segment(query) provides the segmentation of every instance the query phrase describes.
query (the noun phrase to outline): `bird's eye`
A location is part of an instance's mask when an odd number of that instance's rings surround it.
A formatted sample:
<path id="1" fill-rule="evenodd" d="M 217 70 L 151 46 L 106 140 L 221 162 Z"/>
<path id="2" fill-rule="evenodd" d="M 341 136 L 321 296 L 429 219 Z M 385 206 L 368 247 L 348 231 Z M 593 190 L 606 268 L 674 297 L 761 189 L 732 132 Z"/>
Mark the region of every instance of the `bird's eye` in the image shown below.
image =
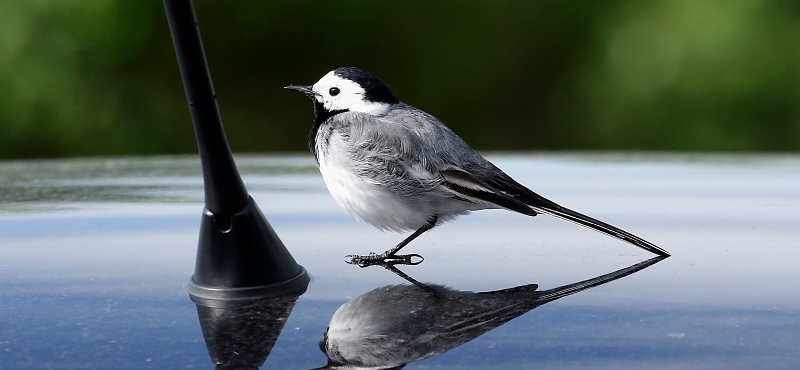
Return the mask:
<path id="1" fill-rule="evenodd" d="M 332 87 L 329 89 L 329 93 L 331 96 L 335 96 L 339 94 L 340 93 L 340 89 L 336 87 Z"/>

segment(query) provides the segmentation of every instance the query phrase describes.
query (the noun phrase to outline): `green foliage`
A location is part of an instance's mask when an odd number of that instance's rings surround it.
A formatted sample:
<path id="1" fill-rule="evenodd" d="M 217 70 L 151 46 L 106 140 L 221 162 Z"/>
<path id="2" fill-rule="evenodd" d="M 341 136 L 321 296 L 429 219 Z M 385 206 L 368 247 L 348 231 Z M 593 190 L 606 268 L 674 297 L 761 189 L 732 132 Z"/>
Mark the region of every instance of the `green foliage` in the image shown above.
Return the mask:
<path id="1" fill-rule="evenodd" d="M 313 115 L 310 102 L 281 88 L 289 84 L 311 84 L 333 67 L 358 66 L 381 77 L 402 100 L 434 114 L 478 149 L 608 149 L 800 151 L 800 6 L 798 1 L 739 0 L 581 1 L 405 2 L 223 1 L 194 0 L 228 138 L 234 151 L 303 151 Z M 0 8 L 0 158 L 122 154 L 182 153 L 195 151 L 193 133 L 162 3 L 156 0 L 4 0 Z"/>

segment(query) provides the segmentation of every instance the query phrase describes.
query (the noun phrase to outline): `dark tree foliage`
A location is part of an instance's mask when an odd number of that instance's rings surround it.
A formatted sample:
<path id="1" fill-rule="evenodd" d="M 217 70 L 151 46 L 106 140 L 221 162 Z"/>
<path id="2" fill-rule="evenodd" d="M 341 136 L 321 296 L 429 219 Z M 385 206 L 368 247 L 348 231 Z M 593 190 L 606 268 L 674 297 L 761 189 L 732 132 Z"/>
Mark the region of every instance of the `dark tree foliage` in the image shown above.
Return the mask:
<path id="1" fill-rule="evenodd" d="M 399 99 L 434 114 L 476 148 L 487 150 L 548 150 L 571 149 L 755 151 L 800 151 L 800 1 L 755 0 L 703 1 L 684 0 L 642 1 L 494 1 L 490 2 L 234 1 L 194 0 L 223 119 L 232 148 L 236 152 L 302 151 L 314 116 L 309 101 L 281 89 L 288 84 L 309 84 L 336 67 L 356 66 L 383 78 Z M 161 1 L 111 0 L 40 1 L 14 0 L 0 2 L 0 158 L 135 154 L 186 153 L 196 151 L 188 111 Z"/>

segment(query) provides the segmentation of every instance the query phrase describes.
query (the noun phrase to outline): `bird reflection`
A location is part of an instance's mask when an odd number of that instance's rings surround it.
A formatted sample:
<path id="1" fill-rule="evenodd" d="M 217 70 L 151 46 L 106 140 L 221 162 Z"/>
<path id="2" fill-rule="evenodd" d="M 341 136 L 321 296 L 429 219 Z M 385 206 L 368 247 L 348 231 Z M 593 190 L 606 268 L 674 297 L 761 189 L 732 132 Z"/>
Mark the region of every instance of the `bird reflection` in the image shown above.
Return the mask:
<path id="1" fill-rule="evenodd" d="M 454 290 L 441 285 L 419 283 L 401 272 L 400 275 L 415 285 L 390 285 L 370 291 L 344 304 L 334 314 L 319 348 L 328 356 L 328 364 L 320 369 L 400 369 L 409 363 L 436 356 L 459 346 L 541 305 L 578 292 L 610 282 L 641 270 L 662 260 L 667 257 L 657 257 L 623 269 L 591 279 L 539 292 L 535 283 L 502 290 L 478 293 Z M 384 265 L 388 270 L 399 272 L 393 265 Z"/>

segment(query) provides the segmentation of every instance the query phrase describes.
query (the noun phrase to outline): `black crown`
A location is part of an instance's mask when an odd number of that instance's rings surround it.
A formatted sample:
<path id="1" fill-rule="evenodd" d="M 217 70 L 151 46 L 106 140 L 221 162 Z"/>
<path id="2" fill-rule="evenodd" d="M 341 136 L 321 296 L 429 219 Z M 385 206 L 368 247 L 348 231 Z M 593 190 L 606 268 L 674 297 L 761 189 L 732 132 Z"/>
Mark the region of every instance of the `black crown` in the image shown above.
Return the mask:
<path id="1" fill-rule="evenodd" d="M 392 104 L 400 103 L 399 101 L 393 94 L 388 86 L 376 76 L 357 68 L 353 67 L 342 67 L 334 70 L 334 74 L 339 77 L 353 81 L 357 83 L 365 89 L 365 97 L 368 101 Z"/>

